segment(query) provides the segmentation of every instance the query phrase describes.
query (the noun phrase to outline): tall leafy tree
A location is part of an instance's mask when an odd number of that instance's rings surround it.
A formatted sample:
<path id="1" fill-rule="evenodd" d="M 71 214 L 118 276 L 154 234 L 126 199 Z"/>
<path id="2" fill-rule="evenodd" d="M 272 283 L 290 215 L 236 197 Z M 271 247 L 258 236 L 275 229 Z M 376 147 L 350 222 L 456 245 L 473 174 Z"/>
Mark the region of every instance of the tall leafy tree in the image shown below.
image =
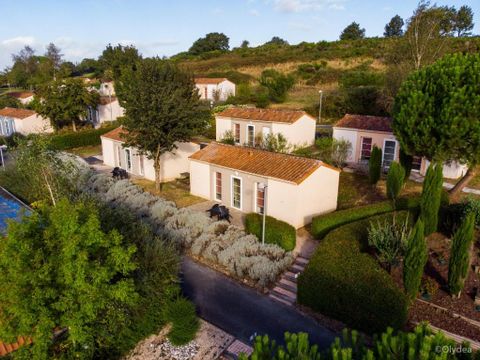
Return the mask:
<path id="1" fill-rule="evenodd" d="M 393 111 L 393 130 L 403 149 L 407 154 L 423 156 L 432 161 L 438 162 L 453 161 L 468 164 L 469 168 L 465 175 L 450 192 L 455 197 L 476 173 L 476 166 L 480 159 L 480 120 L 478 116 L 480 112 L 480 54 L 453 54 L 445 57 L 436 63 L 412 74 L 402 85 L 396 98 Z"/>
<path id="2" fill-rule="evenodd" d="M 204 37 L 197 40 L 193 43 L 189 50 L 189 54 L 198 55 L 207 52 L 218 50 L 219 51 L 225 51 L 229 50 L 229 38 L 223 33 L 214 32 L 208 34 Z"/>
<path id="3" fill-rule="evenodd" d="M 425 235 L 429 235 L 437 230 L 438 224 L 438 216 L 441 203 L 442 185 L 443 181 L 442 166 L 441 164 L 431 164 L 428 169 L 424 181 L 420 204 L 420 214 L 425 226 Z"/>
<path id="4" fill-rule="evenodd" d="M 404 261 L 403 274 L 404 287 L 408 297 L 412 300 L 416 298 L 419 290 L 424 269 L 428 259 L 428 251 L 424 233 L 424 225 L 421 218 L 417 220 L 407 245 L 407 249 Z"/>
<path id="5" fill-rule="evenodd" d="M 365 37 L 365 29 L 360 27 L 359 23 L 353 22 L 345 28 L 342 32 L 340 36 L 340 40 L 356 40 L 361 39 Z"/>
<path id="6" fill-rule="evenodd" d="M 18 223 L 9 223 L 8 234 L 0 243 L 0 270 L 4 287 L 0 294 L 0 338 L 7 342 L 14 341 L 20 335 L 32 339 L 32 345 L 22 347 L 15 353 L 15 357 L 35 359 L 60 358 L 92 358 L 97 349 L 115 341 L 116 336 L 127 325 L 131 307 L 140 300 L 134 286 L 133 273 L 137 266 L 132 259 L 137 247 L 128 244 L 117 231 L 103 232 L 100 223 L 98 209 L 85 203 L 72 204 L 63 199 L 54 207 L 41 207 Z"/>
<path id="7" fill-rule="evenodd" d="M 108 80 L 117 80 L 120 76 L 123 68 L 133 69 L 135 65 L 142 58 L 136 47 L 132 45 L 126 45 L 126 46 L 119 44 L 115 46 L 108 44 L 102 53 L 98 60 L 98 63 L 104 71 L 104 77 Z"/>
<path id="8" fill-rule="evenodd" d="M 471 31 L 474 26 L 473 17 L 473 13 L 472 8 L 466 5 L 462 5 L 458 10 L 455 15 L 454 24 L 454 30 L 458 37 L 467 36 L 471 36 Z"/>
<path id="9" fill-rule="evenodd" d="M 95 107 L 99 101 L 99 93 L 93 90 L 89 90 L 81 79 L 70 78 L 63 80 L 56 80 L 40 88 L 36 96 L 39 100 L 36 104 L 36 111 L 41 115 L 49 118 L 52 125 L 55 129 L 59 129 L 68 124 L 72 124 L 73 131 L 76 131 L 76 125 L 85 121 L 88 111 L 88 107 Z"/>
<path id="10" fill-rule="evenodd" d="M 162 154 L 174 151 L 177 147 L 178 142 L 187 142 L 209 123 L 210 110 L 201 104 L 192 76 L 181 70 L 174 64 L 168 61 L 157 58 L 151 58 L 139 62 L 137 68 L 125 71 L 117 85 L 117 94 L 125 111 L 126 118 L 123 123 L 124 128 L 128 133 L 125 138 L 127 146 L 134 146 L 154 162 L 156 185 L 156 189 L 160 191 L 161 159 Z"/>
<path id="11" fill-rule="evenodd" d="M 55 80 L 56 74 L 59 70 L 61 65 L 62 65 L 62 60 L 63 54 L 61 53 L 61 49 L 57 47 L 54 43 L 49 43 L 46 49 L 45 55 L 44 56 L 48 59 L 53 71 L 53 76 Z"/>
<path id="12" fill-rule="evenodd" d="M 289 45 L 288 41 L 285 40 L 277 36 L 273 36 L 272 39 L 265 43 L 264 45 L 284 46 Z"/>
<path id="13" fill-rule="evenodd" d="M 475 217 L 474 213 L 470 212 L 466 216 L 458 230 L 455 233 L 452 240 L 448 274 L 448 284 L 451 295 L 455 297 L 459 297 L 464 287 L 466 278 L 468 274 L 468 270 L 470 266 L 471 253 L 472 249 L 474 234 Z"/>
<path id="14" fill-rule="evenodd" d="M 384 34 L 385 37 L 398 37 L 403 35 L 403 31 L 404 21 L 399 15 L 395 15 L 390 21 L 390 22 L 385 25 L 385 29 Z"/>

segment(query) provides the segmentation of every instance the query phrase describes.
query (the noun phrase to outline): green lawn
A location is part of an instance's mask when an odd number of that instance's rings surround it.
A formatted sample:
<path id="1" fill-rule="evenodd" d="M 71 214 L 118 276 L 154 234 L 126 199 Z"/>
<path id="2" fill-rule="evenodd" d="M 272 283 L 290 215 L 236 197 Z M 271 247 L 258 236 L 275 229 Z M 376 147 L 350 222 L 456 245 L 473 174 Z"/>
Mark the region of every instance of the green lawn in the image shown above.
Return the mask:
<path id="1" fill-rule="evenodd" d="M 101 145 L 94 145 L 92 146 L 87 146 L 75 148 L 67 150 L 69 152 L 82 157 L 84 158 L 100 154 L 102 153 L 102 150 Z"/>

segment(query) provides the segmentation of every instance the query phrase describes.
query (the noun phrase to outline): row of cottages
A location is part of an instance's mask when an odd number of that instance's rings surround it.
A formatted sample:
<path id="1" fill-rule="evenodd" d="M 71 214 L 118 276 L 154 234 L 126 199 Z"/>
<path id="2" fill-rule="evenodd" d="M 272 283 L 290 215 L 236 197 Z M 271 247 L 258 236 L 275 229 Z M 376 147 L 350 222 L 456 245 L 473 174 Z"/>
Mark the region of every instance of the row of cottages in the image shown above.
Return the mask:
<path id="1" fill-rule="evenodd" d="M 276 134 L 280 133 L 287 139 L 289 144 L 296 147 L 300 147 L 313 145 L 315 141 L 316 125 L 316 119 L 309 115 L 304 111 L 249 108 L 237 108 L 233 107 L 225 110 L 216 115 L 216 140 L 221 141 L 229 131 L 234 137 L 235 144 L 253 147 L 260 145 L 259 142 L 269 134 Z"/>
<path id="2" fill-rule="evenodd" d="M 195 84 L 200 96 L 200 99 L 204 100 L 219 101 L 225 101 L 231 96 L 235 96 L 236 92 L 236 85 L 232 82 L 226 78 L 195 78 Z"/>
<path id="3" fill-rule="evenodd" d="M 41 116 L 34 111 L 26 109 L 22 109 L 6 107 L 0 110 L 0 136 L 10 136 L 15 133 L 19 133 L 23 135 L 28 135 L 34 133 L 50 133 L 54 131 L 53 127 L 51 125 L 49 120 Z"/>
<path id="4" fill-rule="evenodd" d="M 392 161 L 399 161 L 400 145 L 393 133 L 392 126 L 392 118 L 386 117 L 347 114 L 333 126 L 333 137 L 338 140 L 343 139 L 349 141 L 353 147 L 347 159 L 347 163 L 354 166 L 368 163 L 373 146 L 376 146 L 382 150 L 382 161 L 384 168 L 388 168 Z M 443 174 L 445 178 L 456 179 L 464 175 L 467 170 L 467 166 L 454 162 L 443 164 Z M 419 157 L 414 157 L 412 171 L 417 172 L 424 176 L 430 163 L 427 159 Z"/>
<path id="5" fill-rule="evenodd" d="M 336 210 L 339 181 L 339 170 L 328 165 L 318 160 L 271 152 L 253 148 L 212 143 L 190 156 L 190 190 L 193 195 L 217 202 L 246 213 L 255 212 L 261 214 L 265 213 L 286 222 L 297 228 L 302 227 L 311 222 L 313 216 Z"/>
<path id="6" fill-rule="evenodd" d="M 155 172 L 153 164 L 153 160 L 149 159 L 144 155 L 140 154 L 136 148 L 132 147 L 124 147 L 125 141 L 123 136 L 127 133 L 121 126 L 101 136 L 102 152 L 104 164 L 113 167 L 118 167 L 124 169 L 130 174 L 143 177 L 150 180 L 155 181 Z M 187 142 L 183 143 L 177 143 L 177 149 L 173 152 L 163 154 L 161 158 L 161 182 L 171 181 L 182 176 L 182 174 L 189 172 L 189 162 L 188 157 L 200 149 L 200 144 L 192 142 Z"/>

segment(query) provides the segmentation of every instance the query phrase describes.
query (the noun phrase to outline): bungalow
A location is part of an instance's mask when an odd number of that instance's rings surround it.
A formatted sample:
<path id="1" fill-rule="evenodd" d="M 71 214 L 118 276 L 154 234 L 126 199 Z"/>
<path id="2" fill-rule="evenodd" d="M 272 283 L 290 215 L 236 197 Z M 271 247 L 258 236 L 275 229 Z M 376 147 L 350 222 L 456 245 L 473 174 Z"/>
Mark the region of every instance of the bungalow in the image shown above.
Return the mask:
<path id="1" fill-rule="evenodd" d="M 231 131 L 233 135 L 236 144 L 255 146 L 258 139 L 263 138 L 269 134 L 274 134 L 281 133 L 292 146 L 309 146 L 314 144 L 316 129 L 316 119 L 303 111 L 295 110 L 262 109 L 254 108 L 236 108 L 232 107 L 225 110 L 216 115 L 216 140 L 219 141 L 224 137 L 227 131 Z"/>
<path id="2" fill-rule="evenodd" d="M 230 96 L 235 96 L 236 90 L 236 85 L 232 82 L 225 78 L 195 78 L 195 84 L 198 90 L 201 100 L 225 101 Z"/>
<path id="3" fill-rule="evenodd" d="M 190 156 L 190 192 L 194 195 L 218 202 L 246 213 L 254 212 L 262 214 L 264 211 L 269 215 L 299 228 L 311 222 L 313 216 L 336 210 L 339 181 L 339 170 L 328 165 L 318 160 L 271 152 L 252 148 L 212 143 Z"/>
<path id="4" fill-rule="evenodd" d="M 124 115 L 124 108 L 120 106 L 118 98 L 114 96 L 101 96 L 100 101 L 96 108 L 89 108 L 87 117 L 89 122 L 91 122 L 95 127 L 99 127 L 102 124 L 109 121 L 114 121 L 116 120 Z"/>
<path id="5" fill-rule="evenodd" d="M 34 133 L 50 133 L 54 131 L 48 119 L 44 118 L 36 113 L 36 111 L 6 107 L 0 110 L 0 136 L 9 136 L 15 133 L 19 133 L 23 135 L 26 135 Z"/>
<path id="6" fill-rule="evenodd" d="M 139 154 L 138 150 L 132 147 L 124 147 L 124 142 L 123 135 L 127 133 L 121 126 L 101 136 L 103 160 L 104 164 L 113 167 L 119 167 L 134 175 L 140 176 L 153 181 L 155 180 L 155 173 L 153 160 L 149 159 L 144 155 Z M 163 154 L 161 158 L 161 181 L 164 182 L 173 180 L 180 177 L 189 171 L 189 162 L 188 157 L 200 149 L 200 145 L 192 142 L 177 143 L 178 148 L 172 152 Z"/>
<path id="7" fill-rule="evenodd" d="M 333 138 L 348 140 L 352 146 L 352 150 L 347 159 L 347 163 L 351 165 L 362 164 L 367 164 L 373 147 L 376 146 L 382 149 L 382 160 L 384 168 L 388 168 L 392 161 L 399 161 L 399 157 L 400 145 L 393 133 L 392 126 L 392 119 L 388 117 L 384 117 L 346 114 L 333 128 Z M 461 177 L 467 170 L 467 166 L 454 162 L 443 164 L 443 174 L 445 178 L 455 179 Z M 418 172 L 424 176 L 430 163 L 427 159 L 419 157 L 414 157 L 413 166 L 412 171 Z"/>
<path id="8" fill-rule="evenodd" d="M 7 95 L 17 99 L 18 100 L 24 105 L 26 105 L 30 103 L 34 98 L 34 93 L 30 91 L 22 91 L 18 92 L 13 92 L 7 93 Z"/>

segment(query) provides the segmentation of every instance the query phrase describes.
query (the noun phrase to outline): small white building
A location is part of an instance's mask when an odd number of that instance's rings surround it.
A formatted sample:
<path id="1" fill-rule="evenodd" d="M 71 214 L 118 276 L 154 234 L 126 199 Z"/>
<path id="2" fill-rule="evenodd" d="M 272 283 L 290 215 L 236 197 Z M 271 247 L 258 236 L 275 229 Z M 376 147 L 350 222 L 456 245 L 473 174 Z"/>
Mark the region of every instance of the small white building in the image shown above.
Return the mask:
<path id="1" fill-rule="evenodd" d="M 276 134 L 281 133 L 287 140 L 290 145 L 300 147 L 313 145 L 315 141 L 316 125 L 316 119 L 303 111 L 295 110 L 262 109 L 254 108 L 240 108 L 232 107 L 221 112 L 216 115 L 216 140 L 220 142 L 229 130 L 232 134 L 237 145 L 258 146 L 257 142 L 269 134 Z"/>
<path id="2" fill-rule="evenodd" d="M 347 160 L 350 165 L 363 164 L 367 164 L 370 158 L 372 147 L 376 146 L 382 150 L 382 162 L 384 167 L 388 168 L 392 161 L 399 161 L 400 144 L 393 133 L 392 126 L 392 118 L 374 116 L 346 114 L 342 119 L 337 122 L 333 128 L 333 138 L 347 140 L 352 144 L 352 150 Z M 456 179 L 464 175 L 467 170 L 467 166 L 454 162 L 443 164 L 443 177 L 450 179 Z M 419 157 L 414 157 L 412 171 L 417 172 L 424 176 L 430 163 L 427 159 Z"/>
<path id="3" fill-rule="evenodd" d="M 102 150 L 104 164 L 113 167 L 118 167 L 124 169 L 131 174 L 143 177 L 150 180 L 155 181 L 155 172 L 153 164 L 153 160 L 147 158 L 147 156 L 139 154 L 138 150 L 133 147 L 124 147 L 124 141 L 123 136 L 126 132 L 121 126 L 101 136 Z M 189 172 L 189 162 L 188 157 L 200 149 L 200 145 L 192 142 L 177 143 L 177 149 L 170 153 L 163 154 L 161 158 L 161 182 L 171 181 L 182 176 L 182 174 Z"/>
<path id="4" fill-rule="evenodd" d="M 311 222 L 313 216 L 336 210 L 339 182 L 339 170 L 318 160 L 285 154 L 270 152 L 258 149 L 216 143 L 212 143 L 190 156 L 190 191 L 194 195 L 217 202 L 246 213 L 254 212 L 268 215 L 288 223 L 296 228 L 300 228 Z"/>
<path id="5" fill-rule="evenodd" d="M 195 78 L 195 83 L 199 93 L 201 99 L 204 100 L 221 101 L 225 101 L 230 96 L 235 96 L 236 90 L 236 85 L 232 82 L 225 78 Z"/>
<path id="6" fill-rule="evenodd" d="M 30 91 L 20 91 L 18 92 L 10 92 L 5 95 L 18 99 L 22 105 L 28 105 L 34 98 L 34 93 Z"/>
<path id="7" fill-rule="evenodd" d="M 50 133 L 54 131 L 53 127 L 51 125 L 49 120 L 41 116 L 34 111 L 25 109 L 19 109 L 6 107 L 0 110 L 0 136 L 10 136 L 15 133 L 19 133 L 23 135 L 26 135 L 34 133 Z"/>
<path id="8" fill-rule="evenodd" d="M 117 120 L 120 117 L 124 116 L 125 111 L 123 107 L 120 106 L 118 98 L 114 96 L 101 96 L 100 101 L 96 108 L 88 108 L 88 120 L 96 127 L 100 127 L 103 123 Z"/>
<path id="9" fill-rule="evenodd" d="M 101 96 L 115 96 L 115 92 L 114 83 L 113 81 L 108 81 L 110 82 L 101 82 L 98 90 Z"/>

